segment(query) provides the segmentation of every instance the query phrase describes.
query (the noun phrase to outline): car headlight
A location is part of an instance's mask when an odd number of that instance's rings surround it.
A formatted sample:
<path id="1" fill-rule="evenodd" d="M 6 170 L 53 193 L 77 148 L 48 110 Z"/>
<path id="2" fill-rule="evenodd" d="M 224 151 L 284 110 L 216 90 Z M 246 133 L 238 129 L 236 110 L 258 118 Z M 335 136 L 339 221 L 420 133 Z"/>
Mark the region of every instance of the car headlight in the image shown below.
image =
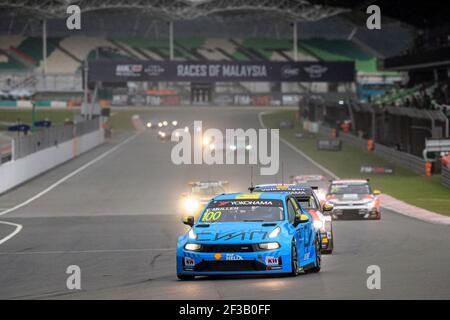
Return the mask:
<path id="1" fill-rule="evenodd" d="M 146 126 L 149 128 L 153 127 L 152 126 L 152 123 L 151 122 L 147 122 Z"/>
<path id="2" fill-rule="evenodd" d="M 231 145 L 230 148 L 230 149 L 234 151 L 238 148 L 234 145 Z"/>
<path id="3" fill-rule="evenodd" d="M 161 128 L 163 125 L 162 121 L 161 123 L 160 121 L 158 124 L 158 128 L 159 126 Z"/>
<path id="4" fill-rule="evenodd" d="M 167 126 L 168 124 L 168 122 L 166 121 L 164 121 L 162 122 L 163 126 Z"/>
<path id="5" fill-rule="evenodd" d="M 277 237 L 280 233 L 281 232 L 281 228 L 280 227 L 276 227 L 268 236 L 269 238 L 273 238 Z"/>
<path id="6" fill-rule="evenodd" d="M 252 148 L 252 146 L 250 145 L 248 145 L 244 148 L 247 150 L 251 150 Z"/>
<path id="7" fill-rule="evenodd" d="M 188 211 L 193 211 L 199 208 L 199 203 L 196 199 L 190 198 L 186 199 L 185 198 L 184 204 L 184 208 Z"/>
<path id="8" fill-rule="evenodd" d="M 172 120 L 172 125 L 175 126 L 179 125 L 178 124 L 178 123 L 175 119 L 173 122 Z"/>
<path id="9" fill-rule="evenodd" d="M 195 230 L 191 229 L 188 234 L 189 239 L 196 239 L 197 237 L 197 236 L 194 231 Z"/>
<path id="10" fill-rule="evenodd" d="M 314 220 L 313 224 L 314 228 L 318 230 L 322 229 L 324 225 L 322 221 L 320 220 Z"/>
<path id="11" fill-rule="evenodd" d="M 200 244 L 192 243 L 187 243 L 184 248 L 186 249 L 184 250 L 193 251 L 199 251 L 201 249 L 201 245 Z"/>
<path id="12" fill-rule="evenodd" d="M 267 243 L 262 243 L 258 244 L 259 248 L 265 250 L 274 250 L 280 248 L 280 244 L 277 242 L 269 242 Z"/>

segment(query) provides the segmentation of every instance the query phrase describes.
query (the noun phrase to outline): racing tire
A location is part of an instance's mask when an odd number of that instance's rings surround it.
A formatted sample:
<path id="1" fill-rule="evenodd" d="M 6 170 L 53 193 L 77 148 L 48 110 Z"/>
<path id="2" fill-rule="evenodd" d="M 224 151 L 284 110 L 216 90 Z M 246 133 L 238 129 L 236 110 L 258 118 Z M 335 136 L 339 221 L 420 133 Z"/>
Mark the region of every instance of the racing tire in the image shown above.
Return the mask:
<path id="1" fill-rule="evenodd" d="M 195 276 L 193 275 L 187 275 L 181 274 L 177 274 L 177 278 L 182 281 L 187 281 L 196 279 L 195 278 Z"/>
<path id="2" fill-rule="evenodd" d="M 291 266 L 292 270 L 290 274 L 292 276 L 298 276 L 300 273 L 299 269 L 298 256 L 295 239 L 294 238 L 292 242 L 291 257 Z"/>
<path id="3" fill-rule="evenodd" d="M 317 236 L 315 241 L 316 245 L 316 259 L 315 266 L 308 271 L 312 273 L 316 273 L 320 272 L 321 268 L 321 252 L 320 239 L 319 241 Z"/>

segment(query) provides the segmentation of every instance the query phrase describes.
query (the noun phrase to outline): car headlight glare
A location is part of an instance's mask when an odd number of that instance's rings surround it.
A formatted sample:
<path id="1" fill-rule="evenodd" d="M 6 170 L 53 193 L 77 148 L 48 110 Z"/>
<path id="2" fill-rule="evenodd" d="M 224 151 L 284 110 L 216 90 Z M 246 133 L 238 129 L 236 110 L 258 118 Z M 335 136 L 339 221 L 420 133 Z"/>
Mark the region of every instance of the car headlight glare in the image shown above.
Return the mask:
<path id="1" fill-rule="evenodd" d="M 164 126 L 167 126 L 168 124 L 168 122 L 166 121 L 164 121 L 162 122 Z"/>
<path id="2" fill-rule="evenodd" d="M 276 227 L 268 236 L 269 238 L 273 238 L 277 237 L 280 233 L 281 232 L 281 228 L 280 227 Z"/>
<path id="3" fill-rule="evenodd" d="M 201 249 L 201 245 L 200 244 L 192 243 L 187 243 L 184 248 L 186 249 L 184 250 L 193 251 L 199 251 Z"/>
<path id="4" fill-rule="evenodd" d="M 231 144 L 230 149 L 234 151 L 235 150 L 238 148 L 234 145 L 232 145 Z"/>
<path id="5" fill-rule="evenodd" d="M 320 220 L 314 220 L 313 225 L 316 230 L 318 230 L 322 229 L 324 225 L 322 221 Z"/>
<path id="6" fill-rule="evenodd" d="M 188 198 L 189 199 L 185 199 L 184 204 L 184 208 L 188 211 L 193 211 L 199 208 L 199 203 L 196 199 Z"/>
<path id="7" fill-rule="evenodd" d="M 267 243 L 262 243 L 258 244 L 259 248 L 265 250 L 274 250 L 280 248 L 280 244 L 277 242 L 269 242 Z"/>
<path id="8" fill-rule="evenodd" d="M 251 150 L 252 148 L 252 146 L 250 145 L 248 145 L 244 148 L 247 150 Z"/>
<path id="9" fill-rule="evenodd" d="M 175 119 L 173 122 L 172 120 L 172 125 L 175 126 L 179 125 L 178 124 L 178 123 Z"/>
<path id="10" fill-rule="evenodd" d="M 151 128 L 152 127 L 152 123 L 150 122 L 148 122 L 147 125 L 148 128 Z"/>

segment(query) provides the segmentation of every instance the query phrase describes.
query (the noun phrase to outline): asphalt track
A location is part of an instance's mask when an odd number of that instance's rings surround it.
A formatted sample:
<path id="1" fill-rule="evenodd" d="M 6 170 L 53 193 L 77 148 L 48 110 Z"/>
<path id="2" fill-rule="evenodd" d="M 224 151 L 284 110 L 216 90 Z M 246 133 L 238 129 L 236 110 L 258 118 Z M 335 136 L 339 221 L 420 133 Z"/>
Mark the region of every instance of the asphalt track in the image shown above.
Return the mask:
<path id="1" fill-rule="evenodd" d="M 250 169 L 245 165 L 219 166 L 174 166 L 170 160 L 171 143 L 162 143 L 156 139 L 154 132 L 146 132 L 132 139 L 110 154 L 86 168 L 27 205 L 1 216 L 0 220 L 22 225 L 23 230 L 0 246 L 0 299 L 332 299 L 450 299 L 450 231 L 448 226 L 435 225 L 413 219 L 385 210 L 381 221 L 344 221 L 335 223 L 335 254 L 324 257 L 322 272 L 295 277 L 237 277 L 222 279 L 202 279 L 182 283 L 176 279 L 174 249 L 177 237 L 188 228 L 179 222 L 178 207 L 179 195 L 186 190 L 186 183 L 191 180 L 220 179 L 229 180 L 232 191 L 245 190 L 249 185 Z M 0 197 L 0 209 L 12 208 L 25 201 L 129 137 L 130 133 L 116 138 L 106 144 L 63 165 Z M 258 109 L 204 109 L 154 111 L 157 117 L 175 118 L 183 123 L 202 119 L 205 126 L 220 128 L 259 128 Z M 281 143 L 280 154 L 285 164 L 285 175 L 320 172 L 316 167 Z M 81 269 L 81 290 L 70 291 L 66 287 L 66 267 L 77 264 Z M 369 290 L 366 285 L 367 269 L 371 264 L 381 267 L 381 290 Z M 14 226 L 0 223 L 0 240 L 14 231 Z M 279 175 L 272 177 L 255 177 L 255 182 L 275 182 L 281 179 Z"/>

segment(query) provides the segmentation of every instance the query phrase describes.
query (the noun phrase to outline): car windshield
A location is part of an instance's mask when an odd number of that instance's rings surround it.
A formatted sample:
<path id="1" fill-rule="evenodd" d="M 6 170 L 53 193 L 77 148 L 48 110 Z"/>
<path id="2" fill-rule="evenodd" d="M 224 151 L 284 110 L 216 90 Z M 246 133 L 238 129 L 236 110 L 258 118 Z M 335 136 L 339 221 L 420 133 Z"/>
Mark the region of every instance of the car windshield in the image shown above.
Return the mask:
<path id="1" fill-rule="evenodd" d="M 369 194 L 371 193 L 370 188 L 368 184 L 334 184 L 330 186 L 330 192 L 328 193 L 335 194 Z"/>
<path id="2" fill-rule="evenodd" d="M 296 198 L 302 208 L 306 210 L 314 209 L 318 209 L 316 206 L 316 204 L 312 196 L 311 197 L 304 198 L 306 197 L 298 197 Z"/>
<path id="3" fill-rule="evenodd" d="M 214 201 L 207 207 L 199 221 L 202 222 L 261 222 L 280 221 L 284 219 L 284 210 L 282 201 L 276 200 L 246 201 L 235 201 L 231 200 L 229 201 Z"/>
<path id="4" fill-rule="evenodd" d="M 222 187 L 216 186 L 211 186 L 209 187 L 193 187 L 192 190 L 192 194 L 198 196 L 202 197 L 203 196 L 215 196 L 220 194 L 225 193 L 225 191 Z"/>

